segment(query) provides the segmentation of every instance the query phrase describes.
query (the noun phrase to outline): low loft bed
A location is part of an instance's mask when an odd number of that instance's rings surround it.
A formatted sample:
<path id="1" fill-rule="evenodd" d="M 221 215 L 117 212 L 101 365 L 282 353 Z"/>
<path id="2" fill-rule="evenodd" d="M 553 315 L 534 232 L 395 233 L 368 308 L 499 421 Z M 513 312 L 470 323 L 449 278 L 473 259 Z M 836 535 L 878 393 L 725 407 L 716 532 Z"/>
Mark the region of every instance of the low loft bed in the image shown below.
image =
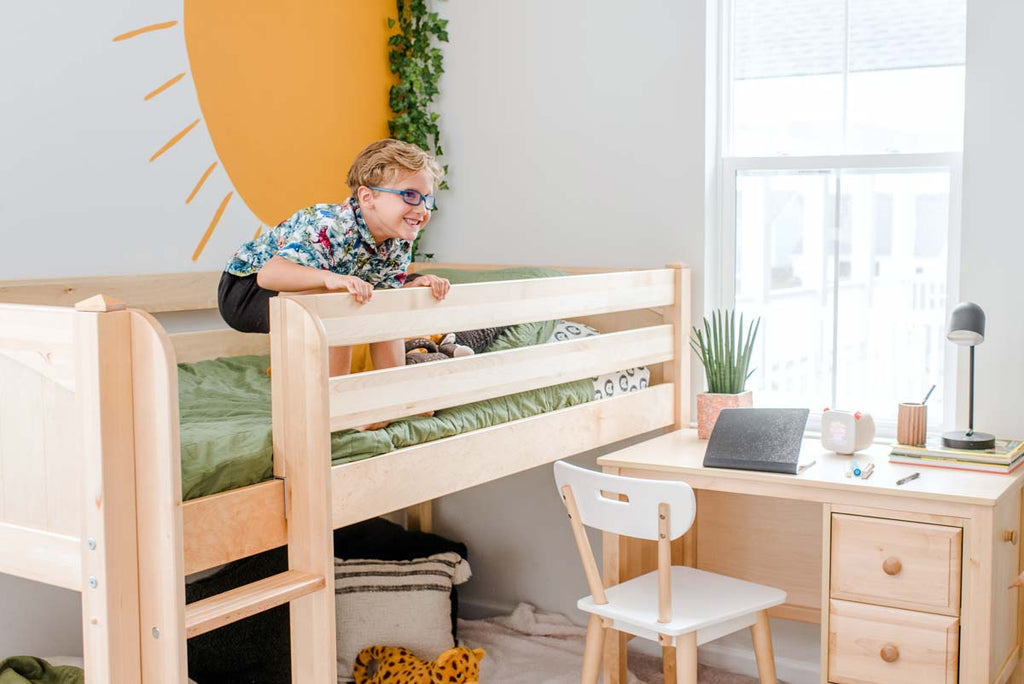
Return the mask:
<path id="1" fill-rule="evenodd" d="M 336 680 L 332 529 L 410 507 L 421 528 L 430 526 L 430 500 L 650 431 L 678 429 L 689 423 L 689 364 L 685 345 L 690 323 L 690 270 L 683 264 L 660 269 L 619 271 L 562 267 L 567 276 L 453 286 L 446 300 L 434 302 L 427 287 L 378 292 L 367 305 L 339 293 L 282 295 L 272 300 L 271 335 L 247 335 L 224 329 L 168 334 L 153 314 L 214 309 L 219 272 L 0 282 L 0 549 L 0 572 L 82 592 L 85 669 L 91 682 L 184 683 L 187 675 L 186 639 L 290 601 L 293 681 L 302 684 L 333 684 Z M 273 480 L 182 502 L 177 363 L 266 352 L 269 346 L 272 364 Z M 644 389 L 401 449 L 369 459 L 331 466 L 330 432 L 642 365 L 652 368 L 650 385 Z M 567 318 L 595 326 L 600 336 L 331 378 L 327 371 L 327 347 L 454 330 Z M 185 576 L 287 544 L 290 570 L 264 581 L 185 606 Z M 426 266 L 489 269 L 505 267 L 433 263 Z"/>

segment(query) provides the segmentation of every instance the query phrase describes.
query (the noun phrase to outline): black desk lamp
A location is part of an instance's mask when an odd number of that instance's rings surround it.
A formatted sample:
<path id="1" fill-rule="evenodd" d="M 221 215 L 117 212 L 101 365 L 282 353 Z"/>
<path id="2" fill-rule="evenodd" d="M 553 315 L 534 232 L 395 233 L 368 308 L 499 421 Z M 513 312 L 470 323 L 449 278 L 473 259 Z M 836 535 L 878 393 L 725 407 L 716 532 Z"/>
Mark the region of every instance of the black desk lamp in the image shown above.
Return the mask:
<path id="1" fill-rule="evenodd" d="M 951 313 L 947 330 L 947 339 L 957 345 L 970 347 L 969 414 L 969 425 L 967 431 L 946 432 L 942 436 L 943 445 L 950 448 L 975 450 L 992 448 L 996 445 L 994 436 L 987 433 L 975 432 L 973 428 L 974 414 L 974 378 L 975 346 L 983 342 L 984 338 L 986 317 L 980 306 L 971 302 L 965 302 L 957 305 Z"/>

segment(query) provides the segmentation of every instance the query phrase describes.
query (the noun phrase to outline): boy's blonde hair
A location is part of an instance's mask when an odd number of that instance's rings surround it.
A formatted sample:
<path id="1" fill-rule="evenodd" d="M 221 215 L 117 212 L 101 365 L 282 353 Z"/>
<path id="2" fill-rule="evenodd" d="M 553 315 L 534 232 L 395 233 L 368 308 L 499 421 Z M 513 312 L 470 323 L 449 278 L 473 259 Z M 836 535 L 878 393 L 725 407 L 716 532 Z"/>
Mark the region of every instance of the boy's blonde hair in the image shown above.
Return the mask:
<path id="1" fill-rule="evenodd" d="M 437 190 L 443 176 L 443 169 L 434 158 L 415 145 L 394 139 L 383 139 L 368 145 L 357 155 L 348 173 L 347 182 L 354 197 L 360 186 L 381 186 L 392 182 L 406 172 L 414 173 L 427 170 L 434 179 L 433 190 Z"/>

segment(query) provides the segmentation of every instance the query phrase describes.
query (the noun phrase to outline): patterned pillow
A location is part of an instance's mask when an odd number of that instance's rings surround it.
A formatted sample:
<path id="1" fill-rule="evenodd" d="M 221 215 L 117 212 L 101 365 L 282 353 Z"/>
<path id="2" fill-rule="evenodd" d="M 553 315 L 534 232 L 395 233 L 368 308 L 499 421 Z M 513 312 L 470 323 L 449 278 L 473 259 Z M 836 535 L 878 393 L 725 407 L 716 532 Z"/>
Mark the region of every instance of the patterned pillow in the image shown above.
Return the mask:
<path id="1" fill-rule="evenodd" d="M 468 562 L 456 553 L 448 552 L 410 561 L 335 560 L 335 586 L 338 668 L 339 681 L 350 681 L 355 657 L 364 647 L 376 645 L 405 647 L 424 660 L 433 660 L 444 651 L 454 647 L 450 618 L 451 609 L 450 594 L 452 586 L 467 581 L 471 574 Z"/>
<path id="2" fill-rule="evenodd" d="M 594 400 L 598 400 L 612 397 L 647 388 L 650 380 L 650 370 L 642 366 L 636 368 L 626 369 L 605 374 L 592 378 L 594 386 Z M 554 342 L 596 336 L 600 334 L 596 329 L 581 323 L 570 321 L 557 321 L 550 341 Z"/>

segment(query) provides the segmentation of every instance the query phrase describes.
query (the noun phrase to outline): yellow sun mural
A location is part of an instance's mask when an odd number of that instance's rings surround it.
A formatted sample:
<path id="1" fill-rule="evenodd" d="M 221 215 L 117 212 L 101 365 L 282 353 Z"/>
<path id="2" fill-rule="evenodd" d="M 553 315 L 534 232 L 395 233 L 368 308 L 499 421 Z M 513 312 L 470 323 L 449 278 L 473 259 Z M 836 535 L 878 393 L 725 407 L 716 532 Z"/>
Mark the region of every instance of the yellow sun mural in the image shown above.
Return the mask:
<path id="1" fill-rule="evenodd" d="M 226 173 L 232 187 L 200 229 L 192 260 L 197 261 L 236 193 L 258 220 L 255 235 L 314 202 L 338 202 L 348 195 L 346 175 L 350 162 L 366 143 L 387 136 L 388 90 L 393 81 L 388 67 L 386 18 L 395 10 L 390 0 L 183 0 L 182 16 L 134 28 L 114 36 L 113 41 L 142 40 L 156 32 L 181 31 L 189 59 L 184 69 L 143 95 L 145 101 L 158 100 L 160 95 L 190 78 L 201 108 L 148 157 L 151 164 L 174 154 L 174 146 L 198 127 L 204 125 L 215 148 L 195 172 L 197 180 L 183 202 L 192 203 L 213 173 Z"/>

